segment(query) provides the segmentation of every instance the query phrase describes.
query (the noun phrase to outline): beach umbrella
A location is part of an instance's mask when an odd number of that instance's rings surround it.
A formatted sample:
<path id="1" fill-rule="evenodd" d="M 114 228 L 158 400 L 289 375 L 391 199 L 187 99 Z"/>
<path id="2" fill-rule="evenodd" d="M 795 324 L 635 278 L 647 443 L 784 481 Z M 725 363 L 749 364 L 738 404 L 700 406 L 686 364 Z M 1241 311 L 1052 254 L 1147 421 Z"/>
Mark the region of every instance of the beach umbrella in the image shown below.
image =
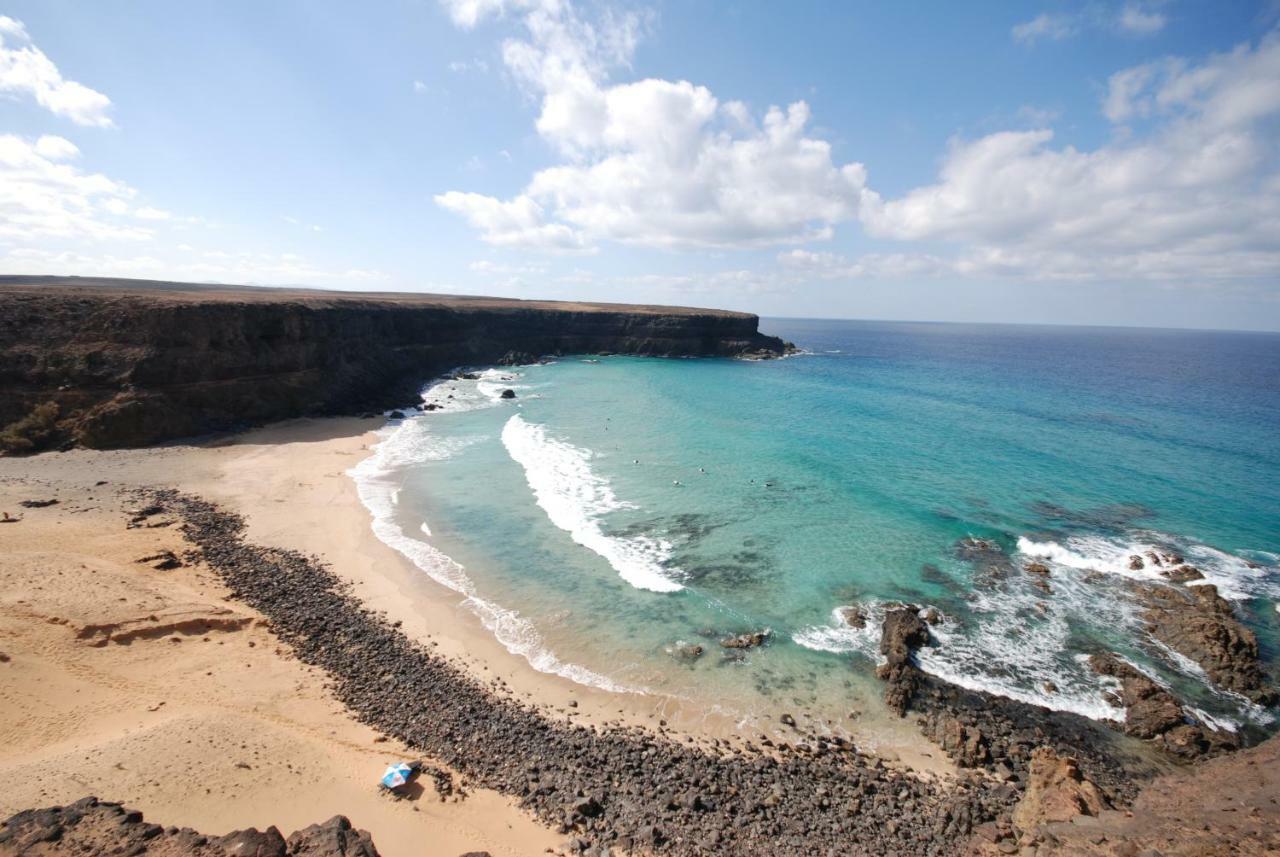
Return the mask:
<path id="1" fill-rule="evenodd" d="M 385 788 L 390 789 L 394 789 L 404 785 L 409 781 L 413 773 L 413 769 L 407 763 L 399 763 L 388 766 L 381 780 L 381 785 Z"/>

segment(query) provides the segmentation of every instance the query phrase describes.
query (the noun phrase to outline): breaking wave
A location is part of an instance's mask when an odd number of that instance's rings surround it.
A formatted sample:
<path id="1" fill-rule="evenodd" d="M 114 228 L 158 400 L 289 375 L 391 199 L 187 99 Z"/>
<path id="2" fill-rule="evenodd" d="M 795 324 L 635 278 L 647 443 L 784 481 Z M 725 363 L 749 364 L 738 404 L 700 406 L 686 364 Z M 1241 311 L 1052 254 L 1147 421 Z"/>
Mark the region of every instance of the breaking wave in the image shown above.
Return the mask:
<path id="1" fill-rule="evenodd" d="M 502 440 L 511 458 L 521 465 L 538 504 L 556 526 L 569 533 L 575 542 L 604 558 L 622 579 L 636 588 L 657 592 L 672 592 L 684 589 L 666 565 L 673 547 L 665 540 L 642 536 L 619 537 L 607 535 L 602 529 L 601 518 L 609 512 L 636 507 L 617 499 L 607 480 L 596 474 L 589 465 L 593 452 L 550 437 L 542 426 L 527 422 L 518 414 L 508 420 L 502 432 Z"/>
<path id="2" fill-rule="evenodd" d="M 534 625 L 515 611 L 481 597 L 462 565 L 424 540 L 411 535 L 396 521 L 394 497 L 398 494 L 403 467 L 424 461 L 447 459 L 480 438 L 445 439 L 434 436 L 429 430 L 426 419 L 406 419 L 381 431 L 382 441 L 373 447 L 372 454 L 347 472 L 354 481 L 361 501 L 370 513 L 372 530 L 379 540 L 406 557 L 436 582 L 464 597 L 463 603 L 509 652 L 521 656 L 536 670 L 562 677 L 581 684 L 618 692 L 643 692 L 620 684 L 584 667 L 559 660 L 547 647 Z M 424 521 L 419 527 L 425 535 L 431 532 Z"/>

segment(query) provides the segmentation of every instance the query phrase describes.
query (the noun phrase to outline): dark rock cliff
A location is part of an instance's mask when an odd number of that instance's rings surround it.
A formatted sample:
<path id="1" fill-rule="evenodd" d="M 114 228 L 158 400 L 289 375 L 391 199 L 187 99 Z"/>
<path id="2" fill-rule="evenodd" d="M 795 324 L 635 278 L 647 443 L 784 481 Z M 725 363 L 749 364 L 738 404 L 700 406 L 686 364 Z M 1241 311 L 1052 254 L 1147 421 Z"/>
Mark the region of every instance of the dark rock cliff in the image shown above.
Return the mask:
<path id="1" fill-rule="evenodd" d="M 405 403 L 423 382 L 454 366 L 524 361 L 547 355 L 607 352 L 659 356 L 777 356 L 786 348 L 780 339 L 759 334 L 757 316 L 716 310 L 422 295 L 345 293 L 68 278 L 0 277 L 0 448 L 19 452 L 73 442 L 99 448 L 134 446 L 297 416 L 350 413 Z"/>

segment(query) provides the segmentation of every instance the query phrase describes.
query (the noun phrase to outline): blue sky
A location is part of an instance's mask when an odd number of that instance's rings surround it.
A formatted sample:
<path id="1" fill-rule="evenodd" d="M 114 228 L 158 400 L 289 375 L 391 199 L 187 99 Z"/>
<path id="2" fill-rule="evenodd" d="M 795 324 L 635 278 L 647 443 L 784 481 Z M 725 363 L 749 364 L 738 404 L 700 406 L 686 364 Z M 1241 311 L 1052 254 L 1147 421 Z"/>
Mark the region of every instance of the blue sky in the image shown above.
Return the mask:
<path id="1" fill-rule="evenodd" d="M 1280 5 L 1266 2 L 925 3 L 754 3 L 533 0 L 402 0 L 363 7 L 323 2 L 91 3 L 44 0 L 0 4 L 0 272 L 93 274 L 356 289 L 429 291 L 722 306 L 775 315 L 1118 324 L 1280 329 Z"/>

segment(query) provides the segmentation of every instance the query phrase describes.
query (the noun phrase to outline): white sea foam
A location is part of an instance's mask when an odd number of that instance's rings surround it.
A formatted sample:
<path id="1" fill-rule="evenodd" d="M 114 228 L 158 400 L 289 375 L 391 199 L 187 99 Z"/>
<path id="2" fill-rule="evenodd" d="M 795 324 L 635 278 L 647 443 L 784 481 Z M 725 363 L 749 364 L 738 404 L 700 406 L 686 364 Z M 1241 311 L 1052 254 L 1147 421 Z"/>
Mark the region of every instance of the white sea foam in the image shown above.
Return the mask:
<path id="1" fill-rule="evenodd" d="M 1252 566 L 1245 559 L 1196 542 L 1179 539 L 1165 534 L 1147 531 L 1137 531 L 1120 538 L 1097 536 L 1070 536 L 1062 542 L 1048 541 L 1040 542 L 1024 537 L 1018 539 L 1017 546 L 1020 553 L 1058 567 L 1101 572 L 1141 580 L 1168 581 L 1160 573 L 1163 567 L 1153 564 L 1147 556 L 1148 552 L 1181 554 L 1187 564 L 1195 566 L 1205 577 L 1199 584 L 1214 584 L 1224 598 L 1239 600 L 1260 596 L 1280 596 L 1280 575 L 1275 567 Z M 1142 557 L 1143 568 L 1130 569 L 1130 556 Z"/>
<path id="2" fill-rule="evenodd" d="M 516 391 L 527 389 L 527 385 L 519 384 L 520 373 L 509 369 L 490 368 L 479 372 L 475 379 L 457 378 L 448 378 L 435 382 L 422 392 L 423 404 L 435 406 L 428 413 L 453 413 L 477 410 L 502 405 L 501 392 L 509 388 Z"/>
<path id="3" fill-rule="evenodd" d="M 609 512 L 635 507 L 618 499 L 607 481 L 591 469 L 592 452 L 548 436 L 543 426 L 527 422 L 518 414 L 508 419 L 502 433 L 502 440 L 511 458 L 521 465 L 538 504 L 556 526 L 570 534 L 574 541 L 605 559 L 621 578 L 636 588 L 658 592 L 674 592 L 684 587 L 671 576 L 680 572 L 666 566 L 671 554 L 671 545 L 665 540 L 643 536 L 623 537 L 606 535 L 602 528 L 600 519 Z"/>
<path id="4" fill-rule="evenodd" d="M 868 600 L 857 605 L 865 613 L 866 621 L 861 629 L 847 623 L 842 616 L 845 607 L 838 607 L 831 612 L 829 624 L 804 628 L 792 633 L 792 640 L 804 648 L 840 654 L 847 653 L 858 653 L 877 663 L 883 660 L 878 650 L 885 610 L 882 601 Z"/>
<path id="5" fill-rule="evenodd" d="M 516 612 L 481 597 L 462 565 L 424 540 L 409 535 L 395 520 L 395 505 L 391 499 L 399 489 L 401 468 L 416 461 L 445 459 L 469 445 L 466 440 L 438 438 L 430 434 L 423 420 L 404 420 L 381 431 L 382 441 L 373 448 L 373 453 L 348 472 L 355 482 L 360 499 L 370 513 L 373 532 L 382 542 L 405 556 L 435 581 L 464 597 L 463 603 L 508 651 L 523 657 L 537 670 L 561 676 L 581 684 L 618 692 L 644 692 L 638 689 L 623 686 L 582 666 L 561 661 L 547 648 L 533 623 Z M 426 535 L 431 533 L 424 521 L 419 527 Z"/>

